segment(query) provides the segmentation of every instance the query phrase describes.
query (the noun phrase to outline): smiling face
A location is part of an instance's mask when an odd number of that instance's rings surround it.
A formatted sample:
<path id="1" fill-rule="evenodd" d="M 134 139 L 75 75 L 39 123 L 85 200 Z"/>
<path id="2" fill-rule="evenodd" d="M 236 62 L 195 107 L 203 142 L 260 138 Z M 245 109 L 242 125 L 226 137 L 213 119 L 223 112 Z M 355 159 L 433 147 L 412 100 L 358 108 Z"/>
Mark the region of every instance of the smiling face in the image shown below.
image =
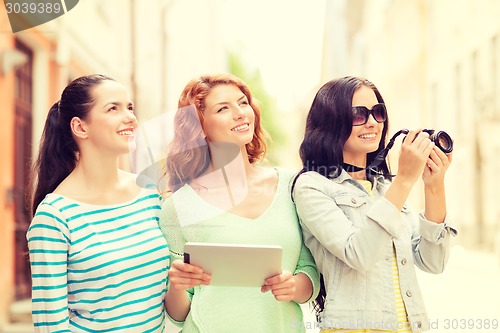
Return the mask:
<path id="1" fill-rule="evenodd" d="M 350 164 L 357 166 L 364 167 L 366 166 L 367 154 L 376 151 L 379 145 L 382 136 L 382 132 L 384 127 L 384 123 L 379 123 L 370 115 L 366 124 L 352 127 L 352 131 L 348 139 L 345 143 L 343 150 L 343 154 L 344 162 Z M 363 106 L 370 109 L 379 102 L 373 90 L 366 86 L 362 85 L 354 94 L 352 100 L 352 106 Z"/>
<path id="2" fill-rule="evenodd" d="M 107 80 L 93 88 L 92 93 L 94 101 L 87 120 L 84 125 L 87 133 L 87 141 L 98 149 L 108 153 L 121 154 L 129 152 L 129 141 L 132 141 L 134 132 L 138 125 L 137 120 L 134 114 L 134 108 L 127 91 L 122 85 L 114 81 Z"/>
<path id="3" fill-rule="evenodd" d="M 254 111 L 250 105 L 246 96 L 238 87 L 232 84 L 219 84 L 212 88 L 210 92 L 205 99 L 205 107 L 203 113 L 203 123 L 204 131 L 208 141 L 215 142 L 226 142 L 233 143 L 241 147 L 243 147 L 252 141 L 254 133 L 254 128 L 255 116 Z"/>

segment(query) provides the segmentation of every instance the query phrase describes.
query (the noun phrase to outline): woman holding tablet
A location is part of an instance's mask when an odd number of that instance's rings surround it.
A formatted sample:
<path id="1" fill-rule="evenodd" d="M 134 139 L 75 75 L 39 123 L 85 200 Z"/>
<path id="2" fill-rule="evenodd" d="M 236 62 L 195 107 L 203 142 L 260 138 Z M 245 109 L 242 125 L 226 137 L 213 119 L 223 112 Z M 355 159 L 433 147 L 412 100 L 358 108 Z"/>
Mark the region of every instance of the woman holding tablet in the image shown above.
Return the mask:
<path id="1" fill-rule="evenodd" d="M 174 120 L 174 138 L 167 156 L 166 175 L 172 195 L 165 200 L 160 216 L 160 226 L 169 243 L 173 263 L 169 272 L 170 286 L 166 306 L 171 317 L 183 323 L 183 333 L 202 332 L 259 332 L 264 333 L 305 332 L 300 304 L 314 299 L 318 293 L 319 276 L 313 259 L 308 249 L 304 246 L 296 213 L 289 191 L 289 184 L 292 174 L 281 169 L 263 166 L 261 162 L 266 152 L 265 133 L 261 126 L 260 109 L 254 100 L 248 87 L 241 79 L 229 74 L 204 75 L 189 82 L 181 94 L 178 105 L 179 109 Z M 200 268 L 182 262 L 185 242 L 278 245 L 283 248 L 282 273 L 266 279 L 262 288 L 210 286 L 210 276 Z M 179 304 L 185 305 L 181 310 Z"/>

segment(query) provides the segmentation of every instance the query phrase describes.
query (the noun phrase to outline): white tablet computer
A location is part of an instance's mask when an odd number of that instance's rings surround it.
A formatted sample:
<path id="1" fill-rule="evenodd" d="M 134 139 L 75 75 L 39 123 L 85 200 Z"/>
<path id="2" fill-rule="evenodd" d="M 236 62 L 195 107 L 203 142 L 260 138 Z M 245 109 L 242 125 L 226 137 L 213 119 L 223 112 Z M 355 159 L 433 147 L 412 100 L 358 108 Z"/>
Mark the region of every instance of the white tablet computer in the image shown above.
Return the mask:
<path id="1" fill-rule="evenodd" d="M 226 244 L 220 243 L 208 243 L 186 242 L 184 249 L 184 262 L 192 264 L 200 267 L 205 271 L 212 274 L 212 279 L 209 285 L 219 286 L 261 287 L 266 279 L 277 274 L 281 274 L 282 254 L 283 250 L 280 246 L 268 245 Z"/>

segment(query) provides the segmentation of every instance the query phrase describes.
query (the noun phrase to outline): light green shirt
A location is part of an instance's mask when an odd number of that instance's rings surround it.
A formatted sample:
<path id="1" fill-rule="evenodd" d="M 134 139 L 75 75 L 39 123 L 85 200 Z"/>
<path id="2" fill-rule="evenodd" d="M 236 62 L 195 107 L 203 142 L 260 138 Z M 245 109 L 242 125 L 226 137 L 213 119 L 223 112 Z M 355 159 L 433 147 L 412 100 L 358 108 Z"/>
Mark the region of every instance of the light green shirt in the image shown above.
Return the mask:
<path id="1" fill-rule="evenodd" d="M 269 208 L 256 219 L 248 219 L 220 210 L 204 201 L 190 186 L 185 185 L 168 198 L 163 205 L 160 217 L 160 226 L 169 244 L 172 260 L 183 258 L 183 248 L 186 241 L 203 242 L 278 245 L 283 248 L 282 268 L 295 274 L 304 273 L 311 279 L 314 291 L 309 301 L 315 298 L 319 290 L 319 274 L 311 254 L 303 242 L 301 231 L 295 209 L 289 193 L 289 184 L 292 174 L 278 168 L 279 181 L 275 196 Z M 244 332 L 275 333 L 305 332 L 300 305 L 294 302 L 278 302 L 270 292 L 262 293 L 259 288 L 210 286 L 198 286 L 189 291 L 192 298 L 191 309 L 183 327 L 183 333 L 199 332 L 204 333 Z M 182 223 L 179 222 L 178 216 L 182 216 Z M 205 219 L 200 219 L 204 215 L 209 217 Z"/>

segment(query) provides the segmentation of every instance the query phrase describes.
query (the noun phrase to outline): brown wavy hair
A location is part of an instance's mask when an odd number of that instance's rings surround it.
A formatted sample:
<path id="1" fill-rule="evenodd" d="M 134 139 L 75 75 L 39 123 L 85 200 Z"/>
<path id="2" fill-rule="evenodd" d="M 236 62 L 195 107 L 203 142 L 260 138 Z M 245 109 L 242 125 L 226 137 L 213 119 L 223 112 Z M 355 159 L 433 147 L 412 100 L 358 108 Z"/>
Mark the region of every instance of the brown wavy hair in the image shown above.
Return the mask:
<path id="1" fill-rule="evenodd" d="M 220 73 L 222 74 L 209 74 L 193 79 L 187 84 L 182 92 L 178 102 L 178 110 L 174 118 L 174 138 L 169 147 L 165 167 L 164 174 L 168 179 L 168 191 L 174 191 L 198 177 L 207 169 L 210 163 L 210 156 L 204 133 L 199 128 L 204 129 L 204 121 L 205 99 L 214 87 L 220 85 L 233 85 L 240 89 L 246 97 L 255 114 L 253 140 L 245 146 L 250 164 L 262 160 L 265 155 L 267 147 L 266 140 L 269 137 L 261 125 L 261 115 L 260 106 L 254 98 L 247 84 L 239 78 L 230 74 Z"/>

